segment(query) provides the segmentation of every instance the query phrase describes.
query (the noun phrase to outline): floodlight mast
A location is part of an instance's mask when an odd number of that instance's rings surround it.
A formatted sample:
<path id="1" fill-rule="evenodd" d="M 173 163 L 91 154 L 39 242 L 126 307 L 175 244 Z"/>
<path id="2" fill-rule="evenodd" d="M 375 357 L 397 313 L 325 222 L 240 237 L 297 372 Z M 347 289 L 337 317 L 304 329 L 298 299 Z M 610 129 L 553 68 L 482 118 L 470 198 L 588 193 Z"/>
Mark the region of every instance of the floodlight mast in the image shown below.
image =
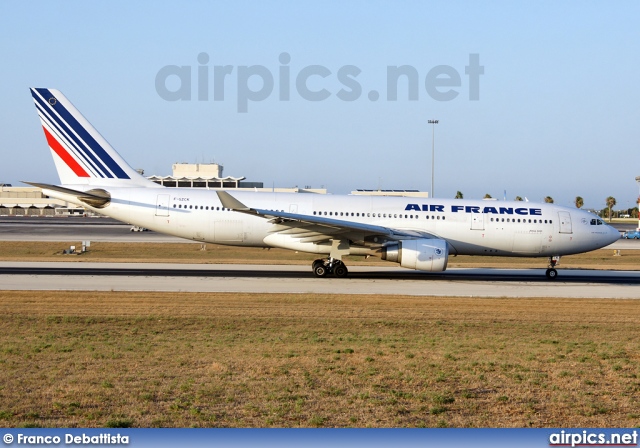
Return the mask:
<path id="1" fill-rule="evenodd" d="M 431 190 L 430 197 L 435 197 L 434 192 L 434 176 L 435 144 L 434 146 L 435 138 L 435 125 L 439 123 L 439 120 L 435 120 L 431 119 L 427 121 L 429 122 L 427 123 L 432 124 L 432 149 L 431 180 Z"/>
<path id="2" fill-rule="evenodd" d="M 638 204 L 638 211 L 639 209 L 638 218 L 638 225 L 637 230 L 640 231 L 640 176 L 637 176 L 635 179 L 638 184 L 639 189 Z"/>

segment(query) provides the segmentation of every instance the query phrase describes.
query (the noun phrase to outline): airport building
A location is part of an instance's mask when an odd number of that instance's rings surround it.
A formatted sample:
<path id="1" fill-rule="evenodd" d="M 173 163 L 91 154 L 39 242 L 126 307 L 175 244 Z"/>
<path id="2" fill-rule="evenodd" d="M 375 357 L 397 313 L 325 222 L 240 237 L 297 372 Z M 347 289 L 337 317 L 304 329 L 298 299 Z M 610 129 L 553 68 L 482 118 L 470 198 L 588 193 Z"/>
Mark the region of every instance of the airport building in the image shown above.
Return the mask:
<path id="1" fill-rule="evenodd" d="M 317 189 L 308 187 L 300 188 L 296 186 L 288 188 L 264 187 L 263 182 L 246 182 L 244 177 L 223 176 L 223 166 L 216 163 L 191 164 L 187 163 L 174 163 L 172 167 L 172 175 L 168 176 L 151 175 L 148 179 L 165 187 L 201 188 L 246 191 L 326 194 L 327 190 L 323 188 Z M 83 214 L 87 213 L 83 207 L 46 196 L 42 193 L 41 189 L 34 187 L 15 187 L 9 184 L 0 183 L 0 216 L 45 216 Z M 352 195 L 387 196 L 428 197 L 428 193 L 416 190 L 379 190 L 359 189 L 351 192 Z M 143 170 L 137 170 L 140 174 L 144 175 Z"/>
<path id="2" fill-rule="evenodd" d="M 9 184 L 0 184 L 0 216 L 52 216 L 58 214 L 64 214 L 77 213 L 81 214 L 85 211 L 73 204 L 44 196 L 40 188 L 32 187 L 14 187 Z"/>
<path id="3" fill-rule="evenodd" d="M 269 192 L 309 193 L 326 194 L 326 189 L 300 188 L 296 186 L 289 188 L 264 188 L 263 182 L 246 182 L 244 177 L 223 176 L 223 166 L 215 163 L 201 164 L 175 163 L 172 167 L 172 176 L 151 176 L 147 179 L 169 188 L 174 187 L 199 188 Z M 39 188 L 33 187 L 15 187 L 10 184 L 0 183 L 0 216 L 45 216 L 82 214 L 86 213 L 83 207 L 79 207 L 74 204 L 45 196 Z M 137 170 L 140 174 L 144 175 L 143 170 Z"/>

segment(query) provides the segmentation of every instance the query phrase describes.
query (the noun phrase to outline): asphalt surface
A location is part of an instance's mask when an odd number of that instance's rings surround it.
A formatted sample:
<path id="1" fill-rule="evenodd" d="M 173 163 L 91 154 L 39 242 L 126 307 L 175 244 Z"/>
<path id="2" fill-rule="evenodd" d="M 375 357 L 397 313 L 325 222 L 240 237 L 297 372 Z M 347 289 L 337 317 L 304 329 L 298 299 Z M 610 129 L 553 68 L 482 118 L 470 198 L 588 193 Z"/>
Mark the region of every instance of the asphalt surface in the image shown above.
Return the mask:
<path id="1" fill-rule="evenodd" d="M 559 277 L 553 281 L 547 280 L 542 269 L 452 269 L 442 273 L 425 273 L 394 267 L 374 267 L 352 266 L 348 278 L 316 278 L 308 266 L 268 265 L 180 265 L 145 263 L 94 263 L 62 262 L 45 263 L 25 262 L 0 262 L 0 290 L 139 291 L 265 293 L 358 294 L 388 294 L 392 295 L 523 298 L 531 297 L 640 299 L 640 277 L 639 272 L 586 270 L 559 270 Z"/>
<path id="2" fill-rule="evenodd" d="M 13 262 L 0 264 L 0 275 L 97 276 L 156 277 L 248 278 L 281 279 L 317 279 L 309 267 L 285 265 L 200 265 L 196 268 L 186 265 L 168 267 L 164 264 L 142 263 L 132 263 L 123 267 L 120 263 L 115 267 L 106 263 L 30 263 L 23 265 Z M 398 268 L 370 267 L 351 267 L 348 279 L 375 280 L 404 280 L 425 282 L 442 281 L 473 282 L 481 281 L 504 282 L 533 282 L 547 285 L 560 282 L 564 284 L 615 284 L 640 285 L 640 272 L 632 271 L 560 270 L 557 280 L 547 280 L 544 269 L 451 269 L 445 272 L 429 273 Z M 339 282 L 345 280 L 329 276 L 318 280 L 330 282 Z"/>

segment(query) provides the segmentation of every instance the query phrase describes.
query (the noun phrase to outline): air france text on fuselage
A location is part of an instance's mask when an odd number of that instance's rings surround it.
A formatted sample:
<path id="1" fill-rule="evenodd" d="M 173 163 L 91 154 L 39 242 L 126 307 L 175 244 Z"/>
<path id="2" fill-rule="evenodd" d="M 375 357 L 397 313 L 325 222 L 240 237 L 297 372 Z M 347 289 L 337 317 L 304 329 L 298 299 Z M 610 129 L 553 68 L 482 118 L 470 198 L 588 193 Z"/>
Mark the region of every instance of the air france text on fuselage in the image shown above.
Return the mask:
<path id="1" fill-rule="evenodd" d="M 479 213 L 506 215 L 521 215 L 542 216 L 542 210 L 539 208 L 515 207 L 501 207 L 487 206 L 483 207 L 479 206 L 461 205 L 452 205 L 449 211 L 456 213 Z M 445 212 L 445 205 L 431 204 L 407 204 L 404 211 Z"/>

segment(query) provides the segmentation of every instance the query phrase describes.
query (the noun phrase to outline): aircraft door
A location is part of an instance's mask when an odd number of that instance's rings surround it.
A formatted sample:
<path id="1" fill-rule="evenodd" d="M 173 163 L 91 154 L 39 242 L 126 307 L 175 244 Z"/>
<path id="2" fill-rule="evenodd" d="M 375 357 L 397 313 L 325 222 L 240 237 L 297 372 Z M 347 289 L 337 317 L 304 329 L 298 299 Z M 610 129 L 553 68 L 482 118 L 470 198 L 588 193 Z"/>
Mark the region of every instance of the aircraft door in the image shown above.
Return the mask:
<path id="1" fill-rule="evenodd" d="M 156 212 L 156 216 L 169 216 L 169 209 L 170 195 L 166 194 L 158 194 L 157 197 Z"/>
<path id="2" fill-rule="evenodd" d="M 484 214 L 480 213 L 472 213 L 471 216 L 471 230 L 484 230 Z"/>
<path id="3" fill-rule="evenodd" d="M 289 213 L 296 214 L 298 213 L 298 208 L 297 204 L 290 204 L 290 206 Z"/>
<path id="4" fill-rule="evenodd" d="M 572 227 L 571 216 L 569 212 L 561 211 L 559 213 L 558 211 L 559 219 L 559 233 L 563 233 L 570 234 L 572 233 Z"/>

